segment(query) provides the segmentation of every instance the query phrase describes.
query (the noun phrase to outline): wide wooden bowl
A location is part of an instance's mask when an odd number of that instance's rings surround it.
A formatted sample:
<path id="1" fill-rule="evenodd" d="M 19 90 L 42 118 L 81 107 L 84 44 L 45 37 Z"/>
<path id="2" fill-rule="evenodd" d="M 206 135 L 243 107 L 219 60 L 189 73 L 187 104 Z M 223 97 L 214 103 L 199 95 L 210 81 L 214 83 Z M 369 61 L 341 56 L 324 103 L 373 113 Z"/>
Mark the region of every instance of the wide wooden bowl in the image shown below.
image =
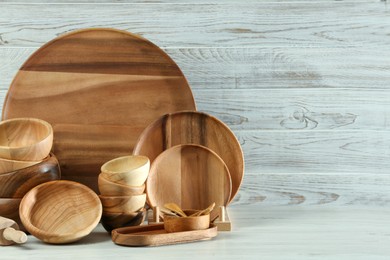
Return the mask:
<path id="1" fill-rule="evenodd" d="M 49 155 L 53 142 L 53 130 L 51 125 L 45 121 L 34 118 L 18 118 L 14 119 L 11 119 L 0 122 L 0 157 L 5 159 L 27 161 L 38 161 L 42 160 Z"/>
<path id="2" fill-rule="evenodd" d="M 26 231 L 22 223 L 21 222 L 19 215 L 19 207 L 22 199 L 20 198 L 0 198 L 0 216 L 14 220 L 19 226 L 20 230 Z"/>
<path id="3" fill-rule="evenodd" d="M 0 159 L 0 176 L 5 173 L 16 171 L 21 169 L 29 167 L 36 164 L 40 163 L 42 161 L 28 161 L 12 160 L 1 158 Z"/>
<path id="4" fill-rule="evenodd" d="M 127 213 L 134 212 L 138 211 L 145 206 L 146 198 L 146 194 L 140 194 L 142 195 L 124 196 L 103 196 L 101 195 L 99 196 L 103 207 L 104 212 L 113 213 Z"/>
<path id="5" fill-rule="evenodd" d="M 101 194 L 101 195 L 106 196 L 123 196 L 140 195 L 144 193 L 145 189 L 145 184 L 144 184 L 140 186 L 130 186 L 117 183 L 110 181 L 105 178 L 104 178 L 102 174 L 101 173 L 98 177 L 98 187 Z"/>
<path id="6" fill-rule="evenodd" d="M 146 209 L 144 208 L 136 212 L 124 213 L 113 213 L 103 212 L 101 222 L 104 228 L 109 232 L 110 232 L 114 229 L 122 227 L 135 226 L 141 225 L 144 221 L 146 217 Z"/>
<path id="7" fill-rule="evenodd" d="M 52 153 L 41 162 L 32 166 L 22 169 L 10 172 L 5 173 L 0 175 L 0 197 L 5 198 L 21 198 L 30 190 L 34 187 L 42 183 L 54 180 L 58 180 L 61 178 L 61 174 L 58 159 Z"/>
<path id="8" fill-rule="evenodd" d="M 168 215 L 164 215 L 164 228 L 168 233 L 177 232 L 197 230 L 203 230 L 209 228 L 210 224 L 210 214 L 206 214 L 208 215 L 204 215 L 192 217 L 177 217 Z M 192 214 L 197 212 L 199 210 L 183 210 L 188 216 Z"/>
<path id="9" fill-rule="evenodd" d="M 114 159 L 107 162 L 101 167 L 101 174 L 108 180 L 114 182 L 131 186 L 140 186 L 144 184 L 148 176 L 150 168 L 150 162 L 147 156 L 133 156 L 125 156 Z"/>
<path id="10" fill-rule="evenodd" d="M 102 214 L 102 206 L 98 197 L 95 192 L 86 186 L 76 182 L 70 181 L 60 180 L 43 183 L 34 188 L 25 195 L 21 202 L 19 211 L 21 220 L 26 229 L 34 236 L 47 243 L 59 244 L 70 243 L 78 240 L 89 234 L 98 224 Z"/>

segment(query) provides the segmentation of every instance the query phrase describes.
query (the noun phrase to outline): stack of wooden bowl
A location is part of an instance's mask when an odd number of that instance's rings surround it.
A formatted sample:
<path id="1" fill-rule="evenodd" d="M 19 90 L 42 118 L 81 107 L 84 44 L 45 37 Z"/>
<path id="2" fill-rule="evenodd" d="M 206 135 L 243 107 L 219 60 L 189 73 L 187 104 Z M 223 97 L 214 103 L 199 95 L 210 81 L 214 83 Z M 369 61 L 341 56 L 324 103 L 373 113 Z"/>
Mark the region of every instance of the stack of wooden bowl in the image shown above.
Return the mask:
<path id="1" fill-rule="evenodd" d="M 145 182 L 149 174 L 150 164 L 148 157 L 142 156 L 124 156 L 109 161 L 101 167 L 101 172 L 98 178 L 98 184 L 101 195 L 100 197 L 103 207 L 102 223 L 105 229 L 109 232 L 116 228 L 120 227 L 140 225 L 144 220 L 146 215 L 145 204 L 146 200 L 145 187 Z"/>
<path id="2" fill-rule="evenodd" d="M 28 118 L 17 118 L 0 122 L 0 216 L 6 217 L 12 219 L 21 225 L 19 217 L 19 205 L 24 195 L 32 188 L 40 184 L 48 181 L 61 179 L 59 164 L 55 156 L 50 153 L 53 143 L 53 130 L 50 124 L 40 119 Z"/>

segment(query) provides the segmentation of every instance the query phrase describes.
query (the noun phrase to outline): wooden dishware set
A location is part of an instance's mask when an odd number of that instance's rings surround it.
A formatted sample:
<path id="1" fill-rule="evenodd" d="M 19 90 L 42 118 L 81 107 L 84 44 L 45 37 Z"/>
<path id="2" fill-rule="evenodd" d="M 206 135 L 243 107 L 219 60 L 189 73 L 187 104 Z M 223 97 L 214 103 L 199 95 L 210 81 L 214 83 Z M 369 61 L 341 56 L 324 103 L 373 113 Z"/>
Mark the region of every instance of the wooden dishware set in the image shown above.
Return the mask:
<path id="1" fill-rule="evenodd" d="M 97 28 L 75 31 L 59 37 L 39 48 L 21 67 L 10 87 L 4 103 L 0 133 L 0 216 L 11 218 L 25 227 L 28 232 L 47 243 L 69 243 L 81 239 L 90 233 L 100 220 L 116 244 L 132 246 L 148 246 L 180 243 L 211 238 L 217 236 L 217 230 L 230 230 L 231 226 L 225 209 L 237 194 L 244 176 L 244 159 L 240 144 L 234 134 L 223 122 L 208 114 L 196 111 L 195 101 L 187 81 L 180 69 L 170 57 L 150 41 L 130 33 L 113 29 Z M 163 206 L 171 202 L 190 216 L 184 217 L 170 216 Z M 148 214 L 148 225 L 143 225 Z"/>
<path id="2" fill-rule="evenodd" d="M 50 153 L 53 142 L 53 130 L 50 124 L 42 120 L 33 118 L 17 118 L 0 122 L 0 216 L 12 219 L 17 222 L 19 228 L 24 229 L 19 217 L 19 208 L 22 198 L 29 190 L 44 182 L 61 179 L 59 164 L 54 154 Z"/>

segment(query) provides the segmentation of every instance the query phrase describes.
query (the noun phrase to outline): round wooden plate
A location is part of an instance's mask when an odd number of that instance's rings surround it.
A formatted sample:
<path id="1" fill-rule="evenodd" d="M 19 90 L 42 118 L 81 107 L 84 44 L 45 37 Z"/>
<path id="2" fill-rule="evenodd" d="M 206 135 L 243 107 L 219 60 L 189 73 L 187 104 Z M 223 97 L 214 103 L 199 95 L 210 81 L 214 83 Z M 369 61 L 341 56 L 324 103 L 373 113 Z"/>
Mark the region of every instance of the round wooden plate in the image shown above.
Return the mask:
<path id="1" fill-rule="evenodd" d="M 211 213 L 211 219 L 215 219 L 218 216 L 219 206 L 227 206 L 231 195 L 231 179 L 229 171 L 222 159 L 213 151 L 205 147 L 197 145 L 179 145 L 166 150 L 157 157 L 152 164 L 149 176 L 146 185 L 146 191 L 149 205 L 153 207 L 157 206 L 163 207 L 165 203 L 173 202 L 185 209 L 204 209 L 214 202 L 216 203 L 215 209 Z"/>
<path id="2" fill-rule="evenodd" d="M 184 111 L 166 115 L 160 118 L 146 128 L 141 135 L 134 149 L 134 154 L 148 156 L 151 162 L 161 153 L 165 150 L 173 146 L 181 144 L 198 144 L 209 148 L 221 157 L 227 166 L 231 175 L 232 183 L 232 192 L 229 203 L 234 197 L 238 191 L 242 181 L 244 173 L 244 162 L 243 153 L 240 144 L 230 129 L 222 122 L 214 117 L 201 112 L 189 111 Z"/>
<path id="3" fill-rule="evenodd" d="M 154 44 L 145 39 L 124 31 L 99 28 L 72 32 L 59 37 L 48 43 L 35 52 L 20 69 L 11 85 L 3 107 L 3 119 L 22 117 L 33 117 L 42 119 L 52 124 L 54 131 L 54 153 L 59 159 L 63 178 L 83 183 L 97 191 L 97 178 L 102 164 L 110 159 L 130 154 L 137 139 L 146 126 L 164 114 L 182 110 L 195 110 L 196 108 L 191 90 L 182 72 L 172 59 Z"/>

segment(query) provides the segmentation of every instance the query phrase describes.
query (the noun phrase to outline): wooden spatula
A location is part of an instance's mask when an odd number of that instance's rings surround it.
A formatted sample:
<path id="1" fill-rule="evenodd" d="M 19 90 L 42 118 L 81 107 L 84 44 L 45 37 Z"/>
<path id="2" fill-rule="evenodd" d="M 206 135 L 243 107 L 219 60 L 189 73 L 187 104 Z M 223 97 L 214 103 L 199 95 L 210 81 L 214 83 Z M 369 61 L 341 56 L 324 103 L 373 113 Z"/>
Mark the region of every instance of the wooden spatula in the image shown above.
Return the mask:
<path id="1" fill-rule="evenodd" d="M 2 217 L 0 217 L 0 245 L 11 245 L 16 243 L 21 244 L 25 243 L 27 240 L 27 235 L 23 232 L 19 230 L 19 228 L 18 224 L 14 221 L 10 219 Z"/>

